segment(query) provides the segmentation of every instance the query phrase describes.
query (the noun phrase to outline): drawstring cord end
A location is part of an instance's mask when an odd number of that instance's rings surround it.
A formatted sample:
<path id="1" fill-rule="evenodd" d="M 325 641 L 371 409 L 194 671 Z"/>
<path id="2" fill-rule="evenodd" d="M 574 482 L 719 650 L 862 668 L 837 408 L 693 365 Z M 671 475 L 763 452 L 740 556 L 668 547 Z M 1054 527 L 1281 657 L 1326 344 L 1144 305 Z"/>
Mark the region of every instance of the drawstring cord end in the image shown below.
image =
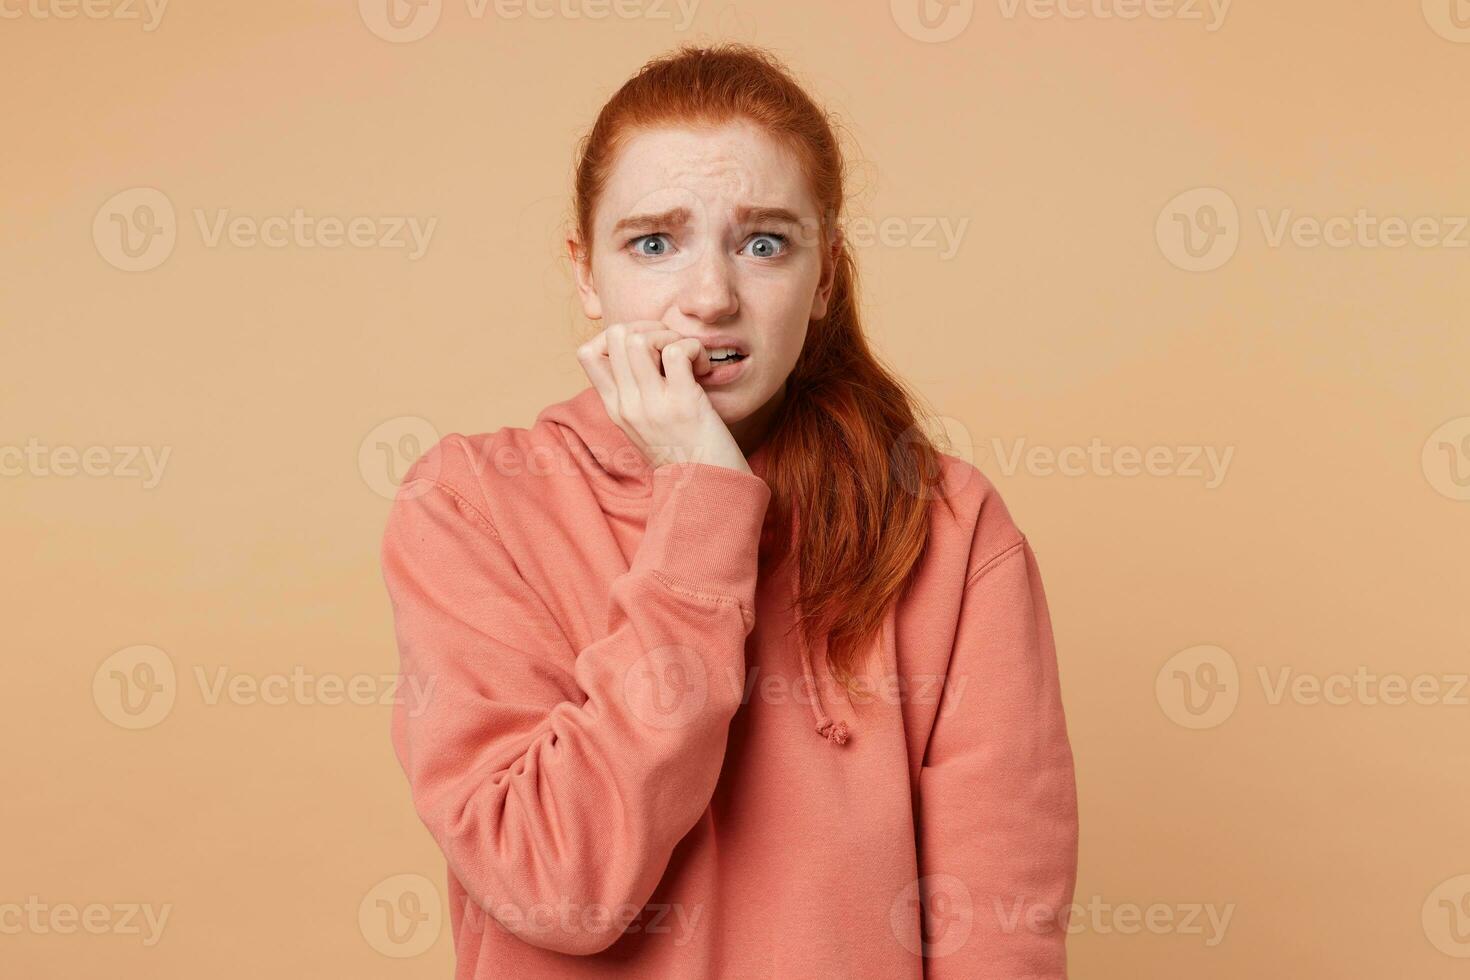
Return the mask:
<path id="1" fill-rule="evenodd" d="M 816 729 L 818 733 L 836 745 L 845 745 L 849 738 L 849 729 L 844 721 L 838 721 L 834 723 L 831 719 L 824 716 L 818 724 Z"/>

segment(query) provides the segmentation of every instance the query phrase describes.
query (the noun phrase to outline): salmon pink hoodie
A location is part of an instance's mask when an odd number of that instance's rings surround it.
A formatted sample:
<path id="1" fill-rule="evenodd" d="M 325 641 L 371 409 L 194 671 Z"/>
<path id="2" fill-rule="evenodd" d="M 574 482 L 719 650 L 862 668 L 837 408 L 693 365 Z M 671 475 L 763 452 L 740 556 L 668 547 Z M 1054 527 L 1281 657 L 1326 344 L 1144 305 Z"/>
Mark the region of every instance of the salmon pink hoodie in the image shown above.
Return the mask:
<path id="1" fill-rule="evenodd" d="M 431 693 L 427 700 L 397 698 L 391 736 L 417 811 L 444 855 L 458 980 L 489 978 L 830 978 L 1010 980 L 1065 978 L 1066 913 L 1073 897 L 1077 854 L 1076 790 L 1049 617 L 1035 556 L 991 483 L 967 462 L 944 456 L 946 506 L 932 506 L 932 538 L 912 589 L 891 609 L 850 699 L 793 630 L 794 562 L 757 574 L 769 494 L 763 449 L 749 458 L 754 475 L 699 462 L 650 466 L 589 388 L 543 411 L 531 427 L 445 438 L 416 461 L 399 487 L 381 547 L 401 659 L 400 684 Z"/>

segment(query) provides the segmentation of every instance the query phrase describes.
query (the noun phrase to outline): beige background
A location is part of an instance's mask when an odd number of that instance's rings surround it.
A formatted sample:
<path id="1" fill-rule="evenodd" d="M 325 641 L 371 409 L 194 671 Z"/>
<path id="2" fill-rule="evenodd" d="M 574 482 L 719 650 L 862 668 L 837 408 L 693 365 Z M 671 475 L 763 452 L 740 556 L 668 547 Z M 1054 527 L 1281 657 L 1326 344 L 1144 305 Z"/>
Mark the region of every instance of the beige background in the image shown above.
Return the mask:
<path id="1" fill-rule="evenodd" d="M 572 353 L 583 326 L 559 250 L 575 140 L 616 85 L 647 58 L 683 41 L 735 37 L 771 46 L 844 121 L 856 148 L 854 213 L 869 328 L 881 353 L 931 401 L 955 445 L 991 475 L 1038 550 L 1053 611 L 1081 794 L 1081 865 L 1070 950 L 1076 978 L 1461 977 L 1470 966 L 1470 738 L 1466 551 L 1470 551 L 1469 210 L 1470 3 L 1237 2 L 1219 16 L 1200 0 L 1073 0 L 1070 18 L 1042 4 L 960 3 L 926 29 L 913 2 L 695 4 L 690 22 L 671 0 L 563 0 L 558 7 L 432 2 L 395 29 L 374 2 L 171 3 L 157 20 L 139 3 L 4 0 L 0 34 L 4 103 L 0 261 L 0 526 L 8 675 L 0 714 L 7 766 L 0 881 L 0 972 L 9 977 L 448 977 L 452 961 L 438 852 L 415 816 L 387 739 L 394 645 L 376 554 L 392 477 L 432 437 L 522 423 L 584 383 Z M 399 217 L 433 225 L 427 249 L 332 245 L 330 226 L 268 248 L 244 235 L 298 209 L 379 236 Z M 1365 215 L 1334 247 L 1313 241 L 1310 222 Z M 1126 476 L 1126 447 L 1153 453 L 1151 471 Z M 1389 248 L 1394 222 L 1423 220 L 1412 243 Z M 234 237 L 211 238 L 221 213 L 245 218 Z M 131 222 L 136 256 L 123 251 L 119 220 Z"/>

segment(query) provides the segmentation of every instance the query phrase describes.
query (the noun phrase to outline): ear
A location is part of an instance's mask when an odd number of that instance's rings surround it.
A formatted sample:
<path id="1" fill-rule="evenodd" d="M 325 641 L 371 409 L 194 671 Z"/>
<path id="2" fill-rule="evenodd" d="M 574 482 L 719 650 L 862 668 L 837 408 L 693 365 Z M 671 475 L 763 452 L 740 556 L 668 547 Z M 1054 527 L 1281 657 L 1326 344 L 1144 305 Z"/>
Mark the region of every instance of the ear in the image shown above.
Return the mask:
<path id="1" fill-rule="evenodd" d="M 822 275 L 815 292 L 810 320 L 819 320 L 827 315 L 829 302 L 835 279 L 838 261 L 844 242 L 841 229 L 834 227 L 830 237 L 830 243 L 824 258 Z"/>
<path id="2" fill-rule="evenodd" d="M 584 313 L 589 320 L 597 320 L 602 318 L 601 304 L 593 282 L 588 251 L 574 238 L 569 237 L 566 242 L 576 284 Z"/>

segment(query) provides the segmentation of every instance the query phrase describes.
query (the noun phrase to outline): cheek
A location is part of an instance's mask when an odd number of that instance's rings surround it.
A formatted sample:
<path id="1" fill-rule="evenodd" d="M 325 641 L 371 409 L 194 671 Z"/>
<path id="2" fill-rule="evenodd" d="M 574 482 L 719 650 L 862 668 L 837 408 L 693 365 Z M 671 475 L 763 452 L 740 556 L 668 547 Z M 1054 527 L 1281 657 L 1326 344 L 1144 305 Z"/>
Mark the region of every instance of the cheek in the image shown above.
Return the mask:
<path id="1" fill-rule="evenodd" d="M 677 297 L 677 282 L 673 276 L 648 269 L 641 269 L 615 259 L 609 259 L 600 264 L 594 263 L 593 271 L 599 298 L 602 302 L 604 319 L 610 322 L 624 322 L 634 320 L 659 320 Z"/>

